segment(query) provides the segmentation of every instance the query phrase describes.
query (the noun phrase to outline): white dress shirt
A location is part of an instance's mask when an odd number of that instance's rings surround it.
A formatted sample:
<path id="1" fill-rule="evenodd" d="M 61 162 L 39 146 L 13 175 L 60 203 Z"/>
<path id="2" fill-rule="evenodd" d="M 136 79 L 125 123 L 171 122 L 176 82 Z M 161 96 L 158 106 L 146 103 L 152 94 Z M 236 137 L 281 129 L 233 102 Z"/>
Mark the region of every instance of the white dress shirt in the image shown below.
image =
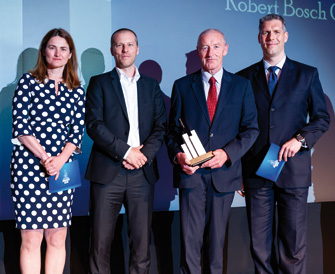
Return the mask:
<path id="1" fill-rule="evenodd" d="M 286 60 L 286 55 L 285 55 L 282 60 L 279 61 L 275 66 L 279 67 L 278 68 L 275 72 L 277 76 L 277 81 L 279 80 L 281 73 L 281 71 Z M 269 66 L 270 68 L 271 66 L 268 62 L 263 59 L 264 66 L 267 82 L 268 84 L 270 73 L 269 69 L 268 71 Z"/>
<path id="2" fill-rule="evenodd" d="M 221 88 L 221 84 L 223 73 L 223 68 L 221 68 L 216 74 L 212 75 L 206 71 L 205 72 L 202 68 L 201 70 L 202 80 L 204 88 L 206 100 L 207 101 L 208 94 L 210 86 L 209 81 L 209 80 L 212 76 L 214 77 L 216 81 L 217 97 L 218 99 Z"/>
<path id="3" fill-rule="evenodd" d="M 132 147 L 136 147 L 140 146 L 139 128 L 138 113 L 138 101 L 137 82 L 140 77 L 139 70 L 135 67 L 136 71 L 134 76 L 130 78 L 120 69 L 116 68 L 117 72 L 119 76 L 122 89 L 126 105 L 129 122 L 130 128 L 127 143 L 130 147 L 126 153 L 123 158 L 126 159 L 131 148 Z"/>

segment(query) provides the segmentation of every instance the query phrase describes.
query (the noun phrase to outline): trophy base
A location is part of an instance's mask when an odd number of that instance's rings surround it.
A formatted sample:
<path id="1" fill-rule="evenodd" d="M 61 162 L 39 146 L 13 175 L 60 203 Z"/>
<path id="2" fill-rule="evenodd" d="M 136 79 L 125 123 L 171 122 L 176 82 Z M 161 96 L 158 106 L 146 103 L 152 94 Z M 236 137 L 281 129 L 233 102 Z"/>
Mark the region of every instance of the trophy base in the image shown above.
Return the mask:
<path id="1" fill-rule="evenodd" d="M 197 157 L 190 160 L 192 168 L 193 167 L 199 165 L 209 160 L 214 157 L 214 155 L 211 151 L 209 152 Z"/>

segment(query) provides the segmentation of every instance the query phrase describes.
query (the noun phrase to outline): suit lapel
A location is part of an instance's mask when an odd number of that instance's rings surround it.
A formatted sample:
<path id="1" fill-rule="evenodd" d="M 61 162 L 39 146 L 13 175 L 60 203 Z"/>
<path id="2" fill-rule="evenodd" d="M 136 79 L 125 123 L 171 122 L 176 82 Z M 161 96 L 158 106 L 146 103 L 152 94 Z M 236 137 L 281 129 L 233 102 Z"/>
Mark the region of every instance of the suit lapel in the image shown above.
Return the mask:
<path id="1" fill-rule="evenodd" d="M 144 108 L 145 102 L 147 95 L 145 87 L 142 80 L 142 77 L 140 77 L 137 82 L 137 88 L 138 106 L 138 117 L 139 129 L 140 141 L 142 144 L 143 139 L 141 135 L 141 128 L 144 128 L 141 126 L 143 122 L 144 124 L 145 122 L 145 114 L 147 113 Z"/>
<path id="2" fill-rule="evenodd" d="M 199 71 L 194 77 L 191 86 L 194 94 L 203 113 L 209 125 L 211 124 L 208 111 L 206 99 L 201 75 L 201 71 Z"/>
<path id="3" fill-rule="evenodd" d="M 282 69 L 279 80 L 275 89 L 274 93 L 272 97 L 270 96 L 267 84 L 267 81 L 264 70 L 264 66 L 263 61 L 260 61 L 257 66 L 254 73 L 253 78 L 254 76 L 254 81 L 258 84 L 260 88 L 259 89 L 262 94 L 270 101 L 273 99 L 276 99 L 281 96 L 285 94 L 285 91 L 290 84 L 290 79 L 292 79 L 291 74 L 292 76 L 292 70 L 294 70 L 294 66 L 290 59 L 286 57 L 286 60 Z"/>
<path id="4" fill-rule="evenodd" d="M 271 98 L 268 88 L 266 76 L 265 74 L 263 61 L 261 60 L 258 64 L 258 66 L 257 66 L 253 76 L 255 81 L 256 81 L 260 88 L 260 91 L 270 102 Z"/>
<path id="5" fill-rule="evenodd" d="M 274 94 L 273 97 L 276 99 L 283 95 L 285 95 L 287 88 L 291 83 L 292 76 L 293 74 L 294 66 L 290 59 L 289 60 L 286 56 L 286 60 L 283 66 L 278 83 Z"/>
<path id="6" fill-rule="evenodd" d="M 221 113 L 232 91 L 232 85 L 231 80 L 232 82 L 231 76 L 224 70 L 223 69 L 223 74 L 221 82 L 221 87 L 220 91 L 217 105 L 215 114 L 213 120 L 213 124 L 215 121 L 215 120 L 219 119 Z"/>
<path id="7" fill-rule="evenodd" d="M 129 121 L 124 97 L 120 81 L 120 79 L 115 68 L 111 71 L 110 77 L 111 75 L 113 88 L 116 94 L 120 104 L 122 110 L 125 117 L 126 117 L 127 121 Z"/>

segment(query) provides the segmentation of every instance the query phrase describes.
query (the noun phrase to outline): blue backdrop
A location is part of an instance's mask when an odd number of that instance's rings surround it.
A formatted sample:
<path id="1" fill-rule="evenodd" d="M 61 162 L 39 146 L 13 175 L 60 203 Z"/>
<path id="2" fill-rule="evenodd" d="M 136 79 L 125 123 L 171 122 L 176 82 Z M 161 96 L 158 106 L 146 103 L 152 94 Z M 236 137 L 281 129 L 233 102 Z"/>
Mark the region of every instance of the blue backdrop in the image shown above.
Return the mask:
<path id="1" fill-rule="evenodd" d="M 278 13 L 286 18 L 289 36 L 285 51 L 290 58 L 318 67 L 332 121 L 330 129 L 315 147 L 312 153 L 313 185 L 310 190 L 309 201 L 335 201 L 335 171 L 333 167 L 335 150 L 334 141 L 335 134 L 334 123 L 335 81 L 333 65 L 335 58 L 334 48 L 335 36 L 335 0 L 322 1 L 306 0 L 183 0 L 160 1 L 154 0 L 61 0 L 57 1 L 35 0 L 26 1 L 20 0 L 0 0 L 0 153 L 0 219 L 10 219 L 14 218 L 10 190 L 10 173 L 9 169 L 11 149 L 11 101 L 16 84 L 21 75 L 34 66 L 40 41 L 47 31 L 55 27 L 62 27 L 69 31 L 74 39 L 80 64 L 80 74 L 83 85 L 87 87 L 90 77 L 112 69 L 114 64 L 109 48 L 110 35 L 116 28 L 127 27 L 132 29 L 138 34 L 140 51 L 136 63 L 142 73 L 157 79 L 161 84 L 167 109 L 169 111 L 169 99 L 174 80 L 198 69 L 200 64 L 195 51 L 198 34 L 208 28 L 217 28 L 224 32 L 229 46 L 228 54 L 224 59 L 224 67 L 231 72 L 235 72 L 261 59 L 262 53 L 257 40 L 259 18 L 268 13 Z M 158 155 L 161 178 L 156 185 L 155 210 L 178 210 L 178 191 L 172 188 L 172 169 L 167 158 L 164 145 Z M 89 211 L 89 182 L 83 180 L 83 186 L 75 192 L 74 215 L 86 215 Z M 78 156 L 82 173 L 84 175 L 92 141 L 85 135 L 83 146 L 83 154 Z M 232 206 L 244 206 L 244 200 L 237 195 Z"/>

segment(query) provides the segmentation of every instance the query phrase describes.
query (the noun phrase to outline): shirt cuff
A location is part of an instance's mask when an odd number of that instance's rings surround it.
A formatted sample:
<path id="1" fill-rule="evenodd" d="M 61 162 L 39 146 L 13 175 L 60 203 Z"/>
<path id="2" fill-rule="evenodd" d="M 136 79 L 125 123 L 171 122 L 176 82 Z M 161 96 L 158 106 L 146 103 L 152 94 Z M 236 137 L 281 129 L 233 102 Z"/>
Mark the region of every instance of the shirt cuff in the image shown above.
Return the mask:
<path id="1" fill-rule="evenodd" d="M 125 161 L 132 147 L 129 147 L 129 148 L 123 157 L 123 158 Z"/>

